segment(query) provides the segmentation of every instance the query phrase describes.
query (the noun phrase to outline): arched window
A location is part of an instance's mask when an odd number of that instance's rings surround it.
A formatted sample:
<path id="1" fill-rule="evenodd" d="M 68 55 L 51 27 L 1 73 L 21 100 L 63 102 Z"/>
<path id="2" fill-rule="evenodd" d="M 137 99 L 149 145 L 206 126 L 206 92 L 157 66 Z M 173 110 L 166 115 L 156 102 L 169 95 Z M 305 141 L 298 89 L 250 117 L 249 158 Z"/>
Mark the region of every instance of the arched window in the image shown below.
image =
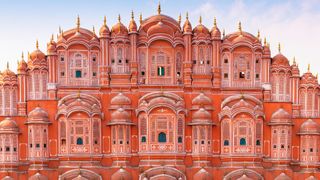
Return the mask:
<path id="1" fill-rule="evenodd" d="M 224 146 L 229 146 L 229 141 L 228 140 L 224 140 Z"/>
<path id="2" fill-rule="evenodd" d="M 160 132 L 158 136 L 158 142 L 166 142 L 166 134 L 164 132 Z"/>
<path id="3" fill-rule="evenodd" d="M 240 141 L 240 145 L 241 145 L 245 146 L 246 144 L 246 139 L 245 138 L 241 138 Z"/>
<path id="4" fill-rule="evenodd" d="M 77 145 L 83 145 L 83 139 L 79 137 L 78 139 L 77 137 Z"/>
<path id="5" fill-rule="evenodd" d="M 182 143 L 182 137 L 178 137 L 178 143 Z"/>
<path id="6" fill-rule="evenodd" d="M 141 142 L 146 142 L 146 137 L 144 135 L 141 139 Z"/>

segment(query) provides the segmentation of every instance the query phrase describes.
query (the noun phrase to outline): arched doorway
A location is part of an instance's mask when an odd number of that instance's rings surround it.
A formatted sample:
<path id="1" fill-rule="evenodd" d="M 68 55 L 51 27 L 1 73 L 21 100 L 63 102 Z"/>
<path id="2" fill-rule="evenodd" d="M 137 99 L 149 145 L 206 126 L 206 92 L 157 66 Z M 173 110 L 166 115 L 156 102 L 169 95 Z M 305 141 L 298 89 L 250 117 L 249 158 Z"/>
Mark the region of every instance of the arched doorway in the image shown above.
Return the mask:
<path id="1" fill-rule="evenodd" d="M 144 172 L 139 176 L 139 180 L 186 180 L 186 177 L 184 173 L 179 170 L 172 167 L 168 167 L 162 166 L 161 167 L 157 167 L 149 169 Z"/>

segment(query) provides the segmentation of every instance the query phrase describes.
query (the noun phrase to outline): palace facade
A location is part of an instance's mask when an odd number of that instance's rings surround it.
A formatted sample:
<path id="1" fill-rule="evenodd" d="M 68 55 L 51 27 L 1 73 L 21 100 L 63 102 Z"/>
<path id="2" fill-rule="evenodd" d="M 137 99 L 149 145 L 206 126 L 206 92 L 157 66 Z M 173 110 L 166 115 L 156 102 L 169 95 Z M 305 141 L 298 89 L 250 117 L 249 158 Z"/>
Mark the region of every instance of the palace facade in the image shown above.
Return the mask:
<path id="1" fill-rule="evenodd" d="M 138 27 L 133 16 L 128 27 L 121 23 L 120 15 L 118 23 L 109 30 L 105 19 L 99 33 L 81 28 L 79 16 L 75 28 L 65 31 L 61 30 L 56 40 L 52 37 L 48 43 L 46 55 L 40 50 L 37 43 L 36 50 L 21 59 L 16 74 L 7 67 L 0 75 L 0 178 L 4 180 L 15 179 L 39 179 L 84 180 L 88 179 L 135 180 L 205 180 L 217 179 L 234 180 L 275 179 L 279 180 L 296 179 L 314 180 L 320 177 L 320 121 L 319 117 L 320 101 L 318 80 L 309 70 L 301 75 L 295 59 L 291 65 L 288 59 L 280 52 L 272 58 L 268 43 L 261 41 L 260 34 L 256 36 L 242 30 L 241 23 L 236 31 L 230 34 L 221 33 L 215 20 L 210 30 L 200 21 L 193 29 L 187 15 L 185 21 L 181 23 L 181 17 L 176 20 L 161 13 L 160 5 L 157 14 L 144 19 L 141 15 Z"/>

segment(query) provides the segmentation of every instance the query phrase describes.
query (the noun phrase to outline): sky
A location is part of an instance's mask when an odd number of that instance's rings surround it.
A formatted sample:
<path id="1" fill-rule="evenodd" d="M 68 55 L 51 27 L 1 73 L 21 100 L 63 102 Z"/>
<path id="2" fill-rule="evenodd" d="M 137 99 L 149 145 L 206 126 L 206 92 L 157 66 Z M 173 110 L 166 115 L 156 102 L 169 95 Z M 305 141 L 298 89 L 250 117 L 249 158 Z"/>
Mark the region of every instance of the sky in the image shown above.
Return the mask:
<path id="1" fill-rule="evenodd" d="M 39 42 L 39 48 L 46 53 L 46 43 L 50 40 L 51 34 L 57 34 L 59 30 L 59 25 L 65 31 L 76 26 L 76 18 L 79 14 L 81 21 L 81 26 L 91 30 L 94 25 L 97 33 L 103 22 L 103 16 L 107 16 L 107 25 L 111 28 L 117 21 L 118 14 L 120 14 L 123 23 L 128 26 L 131 15 L 131 11 L 134 11 L 137 24 L 139 14 L 142 13 L 143 18 L 153 15 L 157 13 L 157 6 L 159 2 L 161 3 L 162 13 L 175 18 L 181 13 L 183 24 L 186 12 L 189 12 L 189 18 L 194 28 L 198 24 L 200 14 L 202 17 L 202 23 L 211 29 L 213 25 L 213 19 L 216 17 L 218 25 L 221 31 L 225 29 L 226 34 L 237 31 L 238 22 L 241 21 L 243 30 L 256 35 L 258 30 L 260 30 L 262 38 L 266 37 L 271 47 L 272 57 L 278 53 L 278 43 L 281 43 L 281 52 L 289 59 L 291 64 L 294 56 L 299 65 L 301 74 L 307 71 L 307 67 L 310 62 L 312 71 L 315 75 L 320 69 L 320 58 L 318 54 L 320 50 L 320 0 L 271 0 L 267 1 L 259 0 L 162 0 L 93 0 L 89 1 L 85 0 L 70 0 L 66 1 L 60 0 L 32 0 L 24 1 L 10 0 L 10 1 L 0 0 L 0 71 L 4 70 L 8 61 L 11 69 L 16 72 L 17 60 L 20 60 L 22 52 L 26 55 L 29 50 L 30 54 L 35 48 L 37 38 Z"/>

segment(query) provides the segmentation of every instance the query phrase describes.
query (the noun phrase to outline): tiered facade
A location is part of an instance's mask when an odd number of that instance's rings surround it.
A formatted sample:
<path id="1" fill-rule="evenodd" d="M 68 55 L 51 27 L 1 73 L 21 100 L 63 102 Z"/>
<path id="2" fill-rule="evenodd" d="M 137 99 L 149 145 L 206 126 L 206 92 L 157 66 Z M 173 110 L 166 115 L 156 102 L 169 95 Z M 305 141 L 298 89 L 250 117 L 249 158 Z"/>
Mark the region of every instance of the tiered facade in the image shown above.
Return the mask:
<path id="1" fill-rule="evenodd" d="M 261 42 L 260 35 L 255 36 L 242 30 L 241 23 L 236 32 L 226 35 L 220 31 L 215 21 L 211 30 L 202 24 L 201 17 L 198 25 L 192 28 L 187 16 L 185 22 L 181 25 L 181 17 L 177 20 L 162 14 L 159 6 L 158 14 L 144 19 L 140 16 L 139 27 L 135 21 L 133 15 L 128 28 L 122 24 L 119 15 L 119 22 L 109 30 L 105 19 L 98 35 L 92 31 L 80 27 L 79 17 L 76 28 L 60 32 L 56 41 L 52 38 L 47 45 L 47 55 L 40 51 L 37 44 L 35 51 L 19 61 L 17 75 L 8 68 L 0 74 L 0 179 L 42 179 L 81 180 L 89 179 L 134 180 L 158 180 L 261 179 L 320 179 L 320 149 L 319 86 L 316 76 L 308 71 L 301 76 L 295 60 L 290 66 L 288 59 L 280 53 L 272 58 L 268 42 Z"/>

